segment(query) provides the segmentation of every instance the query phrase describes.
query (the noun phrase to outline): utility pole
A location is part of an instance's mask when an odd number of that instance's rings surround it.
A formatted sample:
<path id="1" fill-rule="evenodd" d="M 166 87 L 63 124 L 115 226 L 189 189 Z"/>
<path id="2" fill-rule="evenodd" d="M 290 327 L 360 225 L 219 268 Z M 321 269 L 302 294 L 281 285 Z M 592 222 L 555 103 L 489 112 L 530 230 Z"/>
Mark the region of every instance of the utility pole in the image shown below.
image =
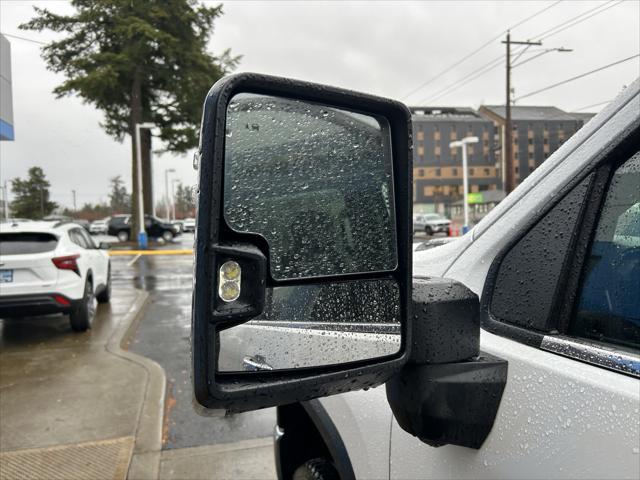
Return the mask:
<path id="1" fill-rule="evenodd" d="M 74 189 L 71 190 L 73 197 L 73 204 L 74 212 L 77 212 L 76 197 L 76 190 Z"/>
<path id="2" fill-rule="evenodd" d="M 511 45 L 525 45 L 529 46 L 536 45 L 543 45 L 540 41 L 536 42 L 526 41 L 512 41 L 508 30 L 506 40 L 501 42 L 506 45 L 506 88 L 505 125 L 503 159 L 502 165 L 505 181 L 504 189 L 507 195 L 515 188 L 515 177 L 513 157 L 512 127 L 511 110 L 511 53 L 510 49 Z"/>
<path id="3" fill-rule="evenodd" d="M 4 213 L 4 219 L 8 221 L 9 215 L 8 192 L 8 190 L 7 181 L 5 181 L 4 184 L 3 193 Z"/>

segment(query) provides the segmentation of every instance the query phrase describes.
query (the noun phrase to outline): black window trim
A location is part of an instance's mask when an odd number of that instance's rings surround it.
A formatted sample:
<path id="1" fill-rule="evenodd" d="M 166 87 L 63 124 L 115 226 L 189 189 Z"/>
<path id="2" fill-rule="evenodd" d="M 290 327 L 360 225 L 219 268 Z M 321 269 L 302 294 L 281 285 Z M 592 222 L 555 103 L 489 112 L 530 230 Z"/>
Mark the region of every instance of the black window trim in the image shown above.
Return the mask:
<path id="1" fill-rule="evenodd" d="M 619 166 L 633 156 L 640 147 L 640 126 L 637 122 L 623 134 L 618 142 L 612 141 L 610 146 L 593 159 L 580 175 L 564 186 L 554 200 L 541 209 L 540 213 L 532 218 L 520 234 L 511 239 L 494 259 L 488 271 L 480 302 L 480 315 L 482 328 L 491 333 L 511 339 L 523 344 L 640 378 L 640 356 L 621 345 L 597 342 L 590 339 L 565 335 L 577 303 L 577 298 L 582 279 L 583 265 L 590 248 L 613 174 Z M 567 253 L 562 277 L 556 290 L 551 314 L 557 318 L 557 330 L 551 333 L 537 331 L 506 323 L 495 318 L 489 310 L 500 266 L 508 252 L 524 237 L 575 187 L 594 173 L 584 198 L 584 202 L 578 217 L 572 241 Z M 615 364 L 611 359 L 612 352 L 623 355 L 628 361 L 623 364 Z"/>

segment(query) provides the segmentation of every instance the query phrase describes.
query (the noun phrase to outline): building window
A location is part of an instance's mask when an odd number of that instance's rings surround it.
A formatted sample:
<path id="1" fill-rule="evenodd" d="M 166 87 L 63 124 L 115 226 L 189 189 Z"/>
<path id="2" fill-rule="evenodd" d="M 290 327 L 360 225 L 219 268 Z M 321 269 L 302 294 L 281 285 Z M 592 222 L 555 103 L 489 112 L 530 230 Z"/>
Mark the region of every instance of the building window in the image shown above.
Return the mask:
<path id="1" fill-rule="evenodd" d="M 486 147 L 490 146 L 489 145 L 489 143 L 488 139 L 485 139 L 483 142 L 483 146 Z"/>
<path id="2" fill-rule="evenodd" d="M 533 145 L 533 139 L 531 138 L 528 139 L 528 144 L 531 145 Z"/>
<path id="3" fill-rule="evenodd" d="M 518 159 L 519 157 L 518 152 L 514 152 L 514 159 Z"/>
<path id="4" fill-rule="evenodd" d="M 452 176 L 454 176 L 454 177 L 458 175 L 458 171 L 457 168 L 453 168 L 452 171 Z"/>
<path id="5" fill-rule="evenodd" d="M 549 153 L 548 152 L 544 152 L 544 157 L 546 160 L 549 156 Z"/>
<path id="6" fill-rule="evenodd" d="M 483 170 L 485 175 L 488 176 L 490 175 L 490 169 L 488 168 L 484 168 L 484 170 Z"/>
<path id="7" fill-rule="evenodd" d="M 515 174 L 519 174 L 519 167 L 517 166 L 516 165 L 514 169 L 515 173 Z"/>
<path id="8" fill-rule="evenodd" d="M 425 186 L 423 189 L 423 194 L 425 197 L 429 197 L 433 196 L 434 192 L 434 188 L 431 186 Z"/>
<path id="9" fill-rule="evenodd" d="M 533 160 L 534 156 L 534 154 L 530 152 L 529 154 L 528 152 L 528 158 L 529 160 Z"/>
<path id="10" fill-rule="evenodd" d="M 441 154 L 436 154 L 435 157 L 436 163 L 439 163 L 441 158 L 440 155 Z"/>
<path id="11" fill-rule="evenodd" d="M 548 145 L 549 141 L 548 143 L 548 138 L 545 137 L 543 140 L 543 144 L 546 145 Z"/>
<path id="12" fill-rule="evenodd" d="M 417 150 L 418 152 L 418 154 L 421 158 L 424 154 L 424 147 L 420 146 L 419 146 Z"/>
<path id="13" fill-rule="evenodd" d="M 420 141 L 424 141 L 424 132 L 420 131 L 417 134 L 417 140 Z M 421 131 L 421 126 L 420 129 Z"/>
<path id="14" fill-rule="evenodd" d="M 469 175 L 474 175 L 474 168 L 470 168 L 469 171 Z"/>
<path id="15" fill-rule="evenodd" d="M 436 177 L 440 177 L 441 175 L 441 170 L 442 169 L 439 168 L 435 169 L 435 175 Z"/>
<path id="16" fill-rule="evenodd" d="M 487 191 L 489 189 L 489 185 L 480 185 L 479 187 L 479 191 Z"/>
<path id="17" fill-rule="evenodd" d="M 425 170 L 423 169 L 419 169 L 418 172 L 418 177 L 424 177 L 425 173 Z"/>

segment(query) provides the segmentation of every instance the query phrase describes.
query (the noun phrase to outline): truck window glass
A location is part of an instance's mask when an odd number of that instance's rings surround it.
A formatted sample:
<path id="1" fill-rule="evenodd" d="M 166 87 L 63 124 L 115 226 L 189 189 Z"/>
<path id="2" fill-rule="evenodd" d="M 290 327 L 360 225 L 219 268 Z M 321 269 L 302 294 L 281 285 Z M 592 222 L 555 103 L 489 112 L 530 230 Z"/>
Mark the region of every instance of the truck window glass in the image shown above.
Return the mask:
<path id="1" fill-rule="evenodd" d="M 608 190 L 584 269 L 581 289 L 574 318 L 569 332 L 576 336 L 633 347 L 640 348 L 640 153 L 639 151 L 615 171 Z"/>

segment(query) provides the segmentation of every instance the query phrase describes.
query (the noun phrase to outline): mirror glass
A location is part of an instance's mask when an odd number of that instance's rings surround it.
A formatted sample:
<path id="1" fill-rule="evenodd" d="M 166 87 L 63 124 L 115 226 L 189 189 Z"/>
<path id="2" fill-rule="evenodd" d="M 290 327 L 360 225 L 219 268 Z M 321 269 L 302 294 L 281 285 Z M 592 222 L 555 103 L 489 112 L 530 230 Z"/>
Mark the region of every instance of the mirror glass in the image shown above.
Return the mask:
<path id="1" fill-rule="evenodd" d="M 224 178 L 224 218 L 229 227 L 239 232 L 257 234 L 268 242 L 269 272 L 274 280 L 309 279 L 358 273 L 391 271 L 397 267 L 396 234 L 390 133 L 386 119 L 294 99 L 244 93 L 234 96 L 227 109 Z M 333 281 L 267 288 L 264 313 L 248 322 L 219 332 L 218 370 L 223 372 L 285 369 L 337 364 L 392 355 L 400 350 L 400 294 L 396 281 L 389 278 L 364 280 Z"/>
<path id="2" fill-rule="evenodd" d="M 267 290 L 266 309 L 262 315 L 251 321 L 220 332 L 220 346 L 218 366 L 219 371 L 250 371 L 283 369 L 338 364 L 396 354 L 400 347 L 400 328 L 399 293 L 395 280 L 377 280 L 284 287 L 278 287 Z"/>
<path id="3" fill-rule="evenodd" d="M 397 265 L 391 153 L 387 120 L 299 100 L 244 93 L 234 96 L 228 106 L 226 123 L 224 193 L 224 214 L 227 224 L 236 231 L 259 234 L 267 240 L 269 246 L 270 274 L 277 280 L 393 270 Z"/>

